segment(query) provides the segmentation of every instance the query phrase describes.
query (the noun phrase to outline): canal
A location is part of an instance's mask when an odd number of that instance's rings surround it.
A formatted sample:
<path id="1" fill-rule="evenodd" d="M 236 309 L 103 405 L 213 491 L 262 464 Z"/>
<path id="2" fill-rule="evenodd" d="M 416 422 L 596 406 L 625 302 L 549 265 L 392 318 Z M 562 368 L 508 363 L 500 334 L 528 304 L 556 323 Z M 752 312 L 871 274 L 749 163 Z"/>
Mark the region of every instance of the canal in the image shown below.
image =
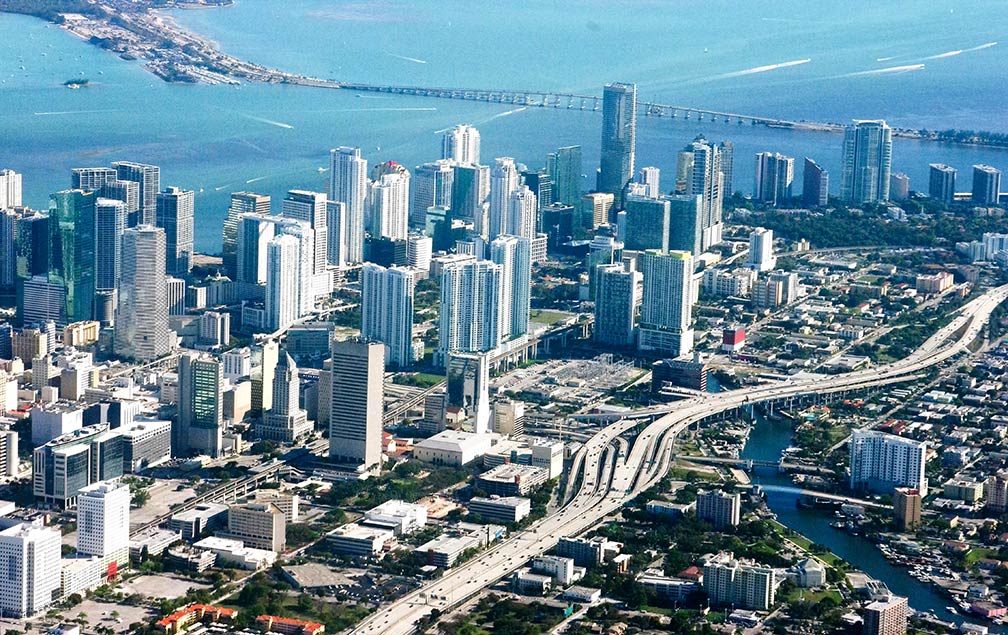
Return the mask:
<path id="1" fill-rule="evenodd" d="M 767 502 L 781 523 L 817 543 L 824 545 L 858 569 L 883 582 L 896 594 L 908 597 L 910 606 L 919 611 L 931 612 L 943 621 L 964 622 L 963 616 L 950 614 L 945 608 L 954 602 L 932 585 L 921 582 L 910 576 L 907 570 L 890 564 L 871 541 L 830 527 L 833 516 L 821 511 L 797 508 L 797 494 L 776 492 L 766 492 Z M 791 444 L 792 428 L 790 423 L 758 417 L 742 454 L 742 458 L 758 460 L 778 460 L 782 450 Z M 781 486 L 793 486 L 790 476 L 773 470 L 762 468 L 756 470 L 751 476 L 754 483 Z M 966 621 L 986 624 L 993 632 L 1004 632 L 1004 629 L 977 618 L 970 618 Z"/>

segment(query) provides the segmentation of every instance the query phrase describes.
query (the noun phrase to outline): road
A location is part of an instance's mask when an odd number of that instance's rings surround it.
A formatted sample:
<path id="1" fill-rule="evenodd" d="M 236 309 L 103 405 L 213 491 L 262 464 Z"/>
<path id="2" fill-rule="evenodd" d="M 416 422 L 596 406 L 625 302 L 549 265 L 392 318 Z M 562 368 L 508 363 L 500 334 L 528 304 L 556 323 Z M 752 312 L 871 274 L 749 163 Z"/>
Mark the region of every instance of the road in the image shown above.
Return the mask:
<path id="1" fill-rule="evenodd" d="M 796 379 L 697 397 L 679 402 L 675 411 L 656 419 L 638 433 L 629 452 L 619 456 L 614 441 L 640 423 L 635 421 L 619 421 L 599 431 L 580 449 L 571 469 L 579 470 L 580 482 L 569 502 L 525 530 L 491 548 L 475 559 L 445 573 L 443 577 L 377 610 L 350 631 L 353 635 L 377 634 L 406 635 L 415 632 L 417 621 L 430 615 L 435 608 L 443 613 L 522 566 L 530 559 L 552 548 L 560 537 L 579 534 L 614 512 L 659 481 L 668 472 L 676 436 L 691 424 L 713 415 L 752 403 L 813 393 L 824 394 L 898 383 L 926 368 L 943 362 L 967 350 L 967 345 L 980 335 L 989 315 L 1008 295 L 1008 284 L 992 290 L 963 307 L 952 321 L 932 336 L 914 353 L 889 365 L 824 378 Z"/>

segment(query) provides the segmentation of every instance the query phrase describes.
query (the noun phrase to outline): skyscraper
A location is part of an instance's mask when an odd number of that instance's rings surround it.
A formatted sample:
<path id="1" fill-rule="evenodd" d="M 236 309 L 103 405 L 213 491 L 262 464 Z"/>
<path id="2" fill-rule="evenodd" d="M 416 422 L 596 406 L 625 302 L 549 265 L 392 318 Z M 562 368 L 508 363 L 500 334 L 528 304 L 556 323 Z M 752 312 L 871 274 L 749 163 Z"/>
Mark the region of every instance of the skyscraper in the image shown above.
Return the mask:
<path id="1" fill-rule="evenodd" d="M 7 292 L 14 290 L 17 277 L 17 251 L 16 230 L 19 214 L 11 209 L 0 209 L 0 288 Z"/>
<path id="2" fill-rule="evenodd" d="M 635 84 L 613 83 L 605 86 L 603 93 L 603 122 L 601 140 L 601 155 L 597 191 L 612 193 L 617 199 L 621 199 L 623 189 L 633 176 L 635 165 L 635 141 L 637 89 Z"/>
<path id="3" fill-rule="evenodd" d="M 134 181 L 120 180 L 114 178 L 105 182 L 103 186 L 96 190 L 99 197 L 121 201 L 125 204 L 127 216 L 127 227 L 131 218 L 136 218 L 139 210 L 139 200 L 140 184 Z"/>
<path id="4" fill-rule="evenodd" d="M 956 173 L 955 168 L 942 164 L 932 163 L 929 167 L 929 196 L 935 200 L 947 205 L 951 205 L 954 201 Z"/>
<path id="5" fill-rule="evenodd" d="M 754 193 L 757 200 L 773 206 L 788 202 L 791 197 L 791 192 L 794 175 L 794 159 L 779 153 L 759 152 L 756 157 L 755 189 Z"/>
<path id="6" fill-rule="evenodd" d="M 506 233 L 511 235 L 524 237 L 530 240 L 535 237 L 538 229 L 537 224 L 537 216 L 538 206 L 537 197 L 528 187 L 523 185 L 511 192 L 507 202 L 507 210 Z"/>
<path id="7" fill-rule="evenodd" d="M 453 162 L 449 160 L 440 160 L 415 167 L 411 183 L 411 197 L 409 213 L 409 223 L 411 227 L 424 226 L 427 208 L 435 206 L 451 208 L 454 178 Z"/>
<path id="8" fill-rule="evenodd" d="M 335 461 L 352 462 L 368 470 L 381 465 L 381 436 L 383 421 L 383 398 L 384 348 L 381 343 L 358 340 L 332 341 L 332 395 L 330 413 L 329 454 Z"/>
<path id="9" fill-rule="evenodd" d="M 773 255 L 773 231 L 761 227 L 757 227 L 750 233 L 749 240 L 749 254 L 747 263 L 747 267 L 755 271 L 760 272 L 768 271 L 775 268 L 776 261 Z"/>
<path id="10" fill-rule="evenodd" d="M 642 304 L 638 346 L 640 350 L 658 352 L 676 357 L 687 354 L 693 349 L 694 333 L 692 327 L 693 291 L 692 287 L 693 259 L 689 252 L 675 251 L 664 253 L 657 250 L 648 250 L 639 257 L 643 276 Z"/>
<path id="11" fill-rule="evenodd" d="M 208 355 L 198 356 L 190 354 L 185 354 L 180 357 L 178 365 L 178 425 L 173 428 L 172 448 L 177 456 L 188 456 L 191 452 L 218 457 L 222 451 L 224 366 L 219 360 Z"/>
<path id="12" fill-rule="evenodd" d="M 98 557 L 101 562 L 103 577 L 114 575 L 119 567 L 127 565 L 129 561 L 130 526 L 129 522 L 131 498 L 130 487 L 124 483 L 98 482 L 80 490 L 77 499 L 78 510 L 77 517 L 77 552 L 82 555 Z"/>
<path id="13" fill-rule="evenodd" d="M 972 201 L 974 205 L 991 206 L 997 206 L 999 202 L 1001 176 L 1001 172 L 997 169 L 989 165 L 973 165 L 973 174 Z"/>
<path id="14" fill-rule="evenodd" d="M 157 196 L 160 190 L 160 168 L 156 166 L 130 162 L 113 162 L 112 166 L 116 171 L 118 180 L 133 181 L 139 183 L 139 206 L 137 214 L 128 220 L 128 226 L 134 226 L 139 224 L 156 225 Z"/>
<path id="15" fill-rule="evenodd" d="M 480 163 L 480 135 L 477 129 L 469 125 L 461 124 L 445 132 L 443 139 L 443 145 L 442 158 L 452 160 L 458 163 L 468 165 L 476 165 Z"/>
<path id="16" fill-rule="evenodd" d="M 489 225 L 484 236 L 490 242 L 499 235 L 508 233 L 508 217 L 511 195 L 521 186 L 521 178 L 512 158 L 496 158 L 490 172 L 489 213 Z"/>
<path id="17" fill-rule="evenodd" d="M 22 206 L 22 175 L 9 169 L 0 170 L 0 210 Z"/>
<path id="18" fill-rule="evenodd" d="M 373 263 L 365 263 L 361 273 L 361 298 L 362 320 L 361 334 L 363 338 L 385 344 L 385 364 L 404 369 L 412 364 L 412 333 L 414 317 L 414 300 L 415 274 L 412 270 L 397 267 L 385 268 Z"/>
<path id="19" fill-rule="evenodd" d="M 345 204 L 345 236 L 346 242 L 342 251 L 344 261 L 348 263 L 358 263 L 363 261 L 365 206 L 367 195 L 367 161 L 361 157 L 360 148 L 340 147 L 331 150 L 329 200 Z"/>
<path id="20" fill-rule="evenodd" d="M 344 268 L 347 264 L 344 250 L 347 243 L 346 236 L 346 204 L 335 201 L 327 201 L 326 206 L 328 243 L 327 248 L 327 258 L 329 265 L 339 268 Z"/>
<path id="21" fill-rule="evenodd" d="M 391 161 L 374 166 L 373 180 L 369 185 L 368 200 L 370 222 L 365 225 L 373 236 L 380 236 L 395 240 L 404 240 L 408 234 L 409 226 L 410 187 L 411 177 L 409 171 L 400 164 Z"/>
<path id="22" fill-rule="evenodd" d="M 891 170 L 892 146 L 891 128 L 882 120 L 857 120 L 845 130 L 843 149 L 843 164 L 841 184 L 841 199 L 854 203 L 874 203 L 888 201 Z"/>
<path id="23" fill-rule="evenodd" d="M 645 189 L 645 195 L 651 198 L 655 198 L 659 197 L 661 193 L 660 184 L 660 169 L 652 166 L 647 166 L 641 168 L 638 172 L 636 178 L 636 183 L 643 185 Z"/>
<path id="24" fill-rule="evenodd" d="M 501 343 L 517 338 L 528 333 L 530 302 L 531 274 L 531 238 L 523 236 L 503 235 L 497 237 L 491 244 L 491 260 L 500 267 L 500 281 L 498 297 L 498 336 Z"/>
<path id="25" fill-rule="evenodd" d="M 829 174 L 814 161 L 810 157 L 805 157 L 804 161 L 803 182 L 803 205 L 810 207 L 823 207 L 828 203 L 829 181 Z"/>
<path id="26" fill-rule="evenodd" d="M 523 184 L 532 192 L 535 197 L 537 202 L 536 211 L 553 203 L 554 199 L 553 190 L 554 185 L 551 177 L 545 169 L 525 169 L 520 172 Z"/>
<path id="27" fill-rule="evenodd" d="M 441 364 L 445 363 L 448 351 L 470 352 L 482 352 L 493 350 L 498 345 L 499 311 L 498 304 L 500 295 L 499 286 L 503 284 L 501 266 L 488 261 L 471 261 L 463 263 L 450 264 L 443 269 L 441 281 L 441 303 L 439 311 L 439 359 Z"/>
<path id="28" fill-rule="evenodd" d="M 553 182 L 553 202 L 560 202 L 569 205 L 576 205 L 580 197 L 583 167 L 581 146 L 568 146 L 559 148 L 553 153 L 548 154 L 546 168 Z"/>
<path id="29" fill-rule="evenodd" d="M 123 231 L 122 239 L 122 263 L 119 287 L 119 298 L 115 316 L 114 351 L 117 356 L 142 361 L 149 361 L 171 352 L 174 337 L 169 328 L 165 269 L 164 265 L 165 249 L 165 235 L 163 229 L 143 225 Z"/>
<path id="30" fill-rule="evenodd" d="M 116 168 L 98 167 L 71 168 L 71 188 L 99 192 L 107 183 L 118 179 Z"/>
<path id="31" fill-rule="evenodd" d="M 254 213 L 246 213 L 239 217 L 237 227 L 236 252 L 236 280 L 244 285 L 258 285 L 265 284 L 267 280 L 267 246 L 276 234 L 277 217 Z"/>
<path id="32" fill-rule="evenodd" d="M 299 301 L 300 242 L 292 235 L 280 234 L 267 243 L 267 277 L 265 293 L 266 327 L 272 332 L 286 329 L 301 316 Z"/>
<path id="33" fill-rule="evenodd" d="M 263 416 L 260 424 L 257 428 L 258 436 L 263 439 L 291 443 L 311 433 L 312 427 L 308 421 L 306 411 L 300 407 L 300 382 L 297 367 L 290 355 L 285 350 L 280 356 L 272 383 L 272 408 Z"/>
<path id="34" fill-rule="evenodd" d="M 127 217 L 126 204 L 117 200 L 102 198 L 98 198 L 96 202 L 96 290 L 110 290 L 117 289 L 121 270 L 121 245 L 123 233 L 126 227 Z"/>
<path id="35" fill-rule="evenodd" d="M 65 293 L 62 315 L 69 322 L 84 321 L 92 318 L 95 290 L 95 205 L 97 197 L 94 193 L 77 190 L 64 190 L 51 196 L 48 227 L 49 231 L 49 284 L 61 286 Z"/>
<path id="36" fill-rule="evenodd" d="M 590 216 L 591 227 L 594 229 L 610 222 L 609 214 L 615 200 L 614 194 L 604 192 L 587 193 L 581 198 L 584 219 L 586 225 Z M 565 203 L 569 205 L 573 205 L 573 203 Z"/>
<path id="37" fill-rule="evenodd" d="M 703 251 L 703 201 L 701 196 L 679 195 L 667 195 L 660 197 L 669 203 L 669 225 L 668 250 L 691 252 L 694 256 L 699 256 Z"/>
<path id="38" fill-rule="evenodd" d="M 223 264 L 225 273 L 233 280 L 237 280 L 237 249 L 239 220 L 242 215 L 247 213 L 270 214 L 271 196 L 247 192 L 236 192 L 231 194 L 230 204 L 223 226 L 222 244 Z"/>
<path id="39" fill-rule="evenodd" d="M 596 279 L 594 341 L 601 346 L 628 347 L 634 346 L 637 315 L 641 301 L 641 285 L 642 277 L 632 264 L 616 263 L 607 265 L 597 265 L 595 273 Z"/>
<path id="40" fill-rule="evenodd" d="M 730 140 L 724 140 L 719 145 L 721 159 L 722 181 L 722 188 L 721 186 L 722 197 L 729 197 L 734 194 L 733 169 L 734 145 Z"/>
<path id="41" fill-rule="evenodd" d="M 685 181 L 683 194 L 702 197 L 701 231 L 702 241 L 702 249 L 706 249 L 721 242 L 722 231 L 723 179 L 720 146 L 709 142 L 700 135 L 680 153 L 679 170 Z"/>
<path id="42" fill-rule="evenodd" d="M 12 519 L 0 519 L 0 558 L 5 566 L 4 583 L 0 588 L 0 610 L 4 616 L 23 618 L 38 614 L 46 609 L 59 598 L 61 586 L 61 534 L 58 528 L 45 527 L 40 520 L 32 523 L 22 522 Z"/>
<path id="43" fill-rule="evenodd" d="M 306 222 L 313 231 L 312 276 L 324 276 L 328 265 L 328 217 L 326 199 L 326 195 L 322 193 L 299 190 L 290 190 L 282 202 L 282 213 L 284 217 Z"/>
<path id="44" fill-rule="evenodd" d="M 640 251 L 650 249 L 669 250 L 668 240 L 670 232 L 670 204 L 668 200 L 662 199 L 657 199 L 631 194 L 626 197 L 625 207 L 626 215 L 626 235 L 621 237 L 626 249 Z"/>
<path id="45" fill-rule="evenodd" d="M 184 277 L 191 271 L 194 248 L 194 191 L 171 187 L 156 195 L 156 226 L 163 229 L 165 234 L 166 258 L 165 262 L 168 273 L 175 276 Z"/>
<path id="46" fill-rule="evenodd" d="M 313 309 L 317 288 L 314 270 L 317 254 L 315 247 L 314 232 L 306 221 L 292 219 L 284 219 L 283 222 L 277 222 L 274 230 L 276 235 L 287 235 L 295 237 L 298 241 L 297 303 L 299 316 L 307 314 Z"/>
<path id="47" fill-rule="evenodd" d="M 473 221 L 486 222 L 481 217 L 490 189 L 490 167 L 483 165 L 453 165 L 453 187 L 450 207 L 453 217 Z M 480 231 L 480 226 L 477 225 L 476 230 Z"/>

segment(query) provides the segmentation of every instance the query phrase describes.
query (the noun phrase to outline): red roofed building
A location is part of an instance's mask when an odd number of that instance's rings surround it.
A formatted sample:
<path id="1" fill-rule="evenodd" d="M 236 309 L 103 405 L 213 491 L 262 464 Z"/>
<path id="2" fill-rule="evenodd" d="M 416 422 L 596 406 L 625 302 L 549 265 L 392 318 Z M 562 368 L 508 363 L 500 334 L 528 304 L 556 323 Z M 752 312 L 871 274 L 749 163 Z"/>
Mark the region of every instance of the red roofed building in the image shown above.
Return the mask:
<path id="1" fill-rule="evenodd" d="M 677 577 L 694 581 L 701 582 L 703 578 L 703 569 L 694 565 L 689 567 L 678 573 Z"/>
<path id="2" fill-rule="evenodd" d="M 159 630 L 169 634 L 176 634 L 184 632 L 190 625 L 196 622 L 212 622 L 233 621 L 237 614 L 237 610 L 201 604 L 194 604 L 173 613 L 155 623 Z"/>
<path id="3" fill-rule="evenodd" d="M 283 635 L 319 635 L 325 631 L 325 625 L 320 623 L 300 620 L 269 615 L 259 615 L 256 620 L 256 626 L 265 632 L 271 632 L 280 633 Z"/>

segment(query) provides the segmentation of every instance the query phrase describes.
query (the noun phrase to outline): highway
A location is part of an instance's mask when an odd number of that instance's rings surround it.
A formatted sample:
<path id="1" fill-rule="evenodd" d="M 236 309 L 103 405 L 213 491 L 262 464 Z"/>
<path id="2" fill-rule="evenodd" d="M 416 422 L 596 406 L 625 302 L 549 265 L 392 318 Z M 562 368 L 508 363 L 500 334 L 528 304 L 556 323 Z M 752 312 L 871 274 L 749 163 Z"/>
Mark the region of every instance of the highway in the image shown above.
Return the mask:
<path id="1" fill-rule="evenodd" d="M 376 634 L 407 635 L 416 631 L 415 623 L 436 608 L 443 613 L 522 566 L 530 559 L 552 548 L 560 537 L 576 535 L 586 530 L 658 482 L 669 470 L 676 436 L 690 425 L 707 417 L 748 404 L 812 393 L 831 393 L 899 383 L 927 368 L 941 363 L 967 350 L 967 346 L 980 335 L 992 311 L 1008 297 L 1008 284 L 991 290 L 961 308 L 954 319 L 930 338 L 915 353 L 891 364 L 835 376 L 785 380 L 759 386 L 694 397 L 677 403 L 676 410 L 654 420 L 637 435 L 628 453 L 619 456 L 613 441 L 637 425 L 638 421 L 619 421 L 597 432 L 575 455 L 569 486 L 575 493 L 566 504 L 530 527 L 497 544 L 473 560 L 446 572 L 443 577 L 376 611 L 348 632 L 354 635 Z M 580 485 L 574 489 L 580 475 Z"/>

